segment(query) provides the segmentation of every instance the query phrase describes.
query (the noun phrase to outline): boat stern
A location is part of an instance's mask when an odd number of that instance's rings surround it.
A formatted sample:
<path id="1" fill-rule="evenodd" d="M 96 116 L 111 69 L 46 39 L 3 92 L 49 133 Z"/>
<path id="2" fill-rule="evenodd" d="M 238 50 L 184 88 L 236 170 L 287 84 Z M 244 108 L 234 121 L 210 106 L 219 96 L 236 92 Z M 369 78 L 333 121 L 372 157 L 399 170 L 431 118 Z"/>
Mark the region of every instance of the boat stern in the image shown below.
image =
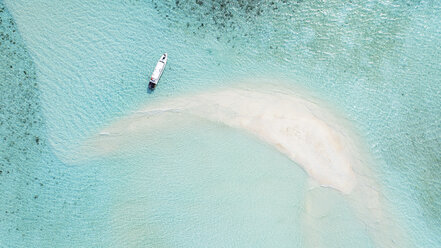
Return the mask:
<path id="1" fill-rule="evenodd" d="M 156 85 L 156 83 L 155 83 L 151 81 L 150 81 L 148 85 L 148 88 L 151 90 L 155 89 Z"/>

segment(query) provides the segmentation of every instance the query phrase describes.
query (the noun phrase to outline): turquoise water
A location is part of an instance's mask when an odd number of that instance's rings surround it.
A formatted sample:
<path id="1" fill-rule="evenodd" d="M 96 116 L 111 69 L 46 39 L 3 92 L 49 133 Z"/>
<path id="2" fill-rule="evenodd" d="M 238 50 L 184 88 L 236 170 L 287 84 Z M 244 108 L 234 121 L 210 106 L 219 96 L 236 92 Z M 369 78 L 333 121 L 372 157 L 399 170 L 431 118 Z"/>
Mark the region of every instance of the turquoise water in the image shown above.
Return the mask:
<path id="1" fill-rule="evenodd" d="M 359 132 L 375 161 L 372 167 L 389 209 L 406 232 L 411 247 L 436 247 L 441 245 L 441 122 L 441 33 L 439 29 L 441 4 L 435 1 L 332 1 L 121 1 L 117 3 L 70 1 L 2 1 L 1 6 L 1 30 L 0 187 L 0 247 L 314 247 L 314 240 L 329 247 L 377 247 L 375 242 L 342 194 L 327 188 L 309 190 L 308 176 L 298 165 L 269 145 L 245 132 L 207 121 L 191 120 L 191 124 L 163 130 L 136 139 L 112 156 L 73 162 L 77 147 L 109 123 L 155 101 L 220 88 L 231 88 L 244 78 L 259 83 L 261 78 L 287 82 L 293 86 L 304 88 L 342 112 Z M 169 62 L 155 94 L 146 93 L 147 78 L 162 52 L 169 53 Z M 319 225 L 311 229 L 305 223 L 305 204 L 312 198 L 320 204 L 333 206 L 331 212 L 318 218 Z"/>

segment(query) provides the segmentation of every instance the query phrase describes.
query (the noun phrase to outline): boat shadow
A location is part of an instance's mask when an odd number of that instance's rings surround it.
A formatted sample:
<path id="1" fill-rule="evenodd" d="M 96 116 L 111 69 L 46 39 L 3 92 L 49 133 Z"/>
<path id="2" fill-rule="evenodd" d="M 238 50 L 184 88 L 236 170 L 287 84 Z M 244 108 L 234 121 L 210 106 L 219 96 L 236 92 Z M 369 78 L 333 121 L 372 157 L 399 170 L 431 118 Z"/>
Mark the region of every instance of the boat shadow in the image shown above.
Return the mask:
<path id="1" fill-rule="evenodd" d="M 154 89 L 152 89 L 148 87 L 147 86 L 146 92 L 147 90 L 147 94 L 153 94 L 154 93 Z"/>

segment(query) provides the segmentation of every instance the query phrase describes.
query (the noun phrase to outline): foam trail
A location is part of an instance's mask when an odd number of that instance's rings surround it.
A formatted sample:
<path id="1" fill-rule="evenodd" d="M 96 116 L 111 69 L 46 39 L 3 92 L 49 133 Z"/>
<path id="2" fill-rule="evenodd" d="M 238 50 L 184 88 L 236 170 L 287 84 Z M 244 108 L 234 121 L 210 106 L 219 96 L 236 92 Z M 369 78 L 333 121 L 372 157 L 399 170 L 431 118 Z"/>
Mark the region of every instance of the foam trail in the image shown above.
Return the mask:
<path id="1" fill-rule="evenodd" d="M 90 146 L 95 147 L 99 154 L 112 152 L 128 142 L 127 138 L 134 134 L 148 132 L 170 124 L 170 118 L 177 118 L 181 115 L 190 115 L 222 123 L 231 127 L 243 129 L 255 135 L 273 146 L 301 166 L 317 184 L 341 191 L 355 208 L 358 215 L 366 225 L 377 244 L 383 247 L 406 247 L 402 233 L 394 223 L 393 218 L 383 210 L 382 201 L 378 186 L 372 178 L 368 167 L 369 159 L 357 141 L 356 136 L 344 119 L 314 101 L 299 97 L 289 89 L 279 88 L 280 90 L 235 88 L 208 93 L 204 93 L 188 97 L 182 97 L 151 105 L 132 115 L 117 122 L 106 128 L 102 132 L 119 135 L 110 138 L 106 136 L 98 136 L 92 139 Z M 308 200 L 309 204 L 314 204 L 313 200 Z M 315 224 L 311 222 L 305 226 L 310 226 Z"/>

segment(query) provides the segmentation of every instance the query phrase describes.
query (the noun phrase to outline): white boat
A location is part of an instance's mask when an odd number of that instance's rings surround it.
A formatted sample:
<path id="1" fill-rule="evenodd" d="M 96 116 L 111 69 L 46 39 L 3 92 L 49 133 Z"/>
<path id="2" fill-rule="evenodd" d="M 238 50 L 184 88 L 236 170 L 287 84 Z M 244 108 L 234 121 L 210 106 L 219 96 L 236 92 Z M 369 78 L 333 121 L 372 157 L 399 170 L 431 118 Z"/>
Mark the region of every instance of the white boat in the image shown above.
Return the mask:
<path id="1" fill-rule="evenodd" d="M 159 60 L 151 76 L 148 87 L 151 90 L 155 89 L 156 86 L 163 72 L 167 62 L 167 53 L 164 53 Z"/>

